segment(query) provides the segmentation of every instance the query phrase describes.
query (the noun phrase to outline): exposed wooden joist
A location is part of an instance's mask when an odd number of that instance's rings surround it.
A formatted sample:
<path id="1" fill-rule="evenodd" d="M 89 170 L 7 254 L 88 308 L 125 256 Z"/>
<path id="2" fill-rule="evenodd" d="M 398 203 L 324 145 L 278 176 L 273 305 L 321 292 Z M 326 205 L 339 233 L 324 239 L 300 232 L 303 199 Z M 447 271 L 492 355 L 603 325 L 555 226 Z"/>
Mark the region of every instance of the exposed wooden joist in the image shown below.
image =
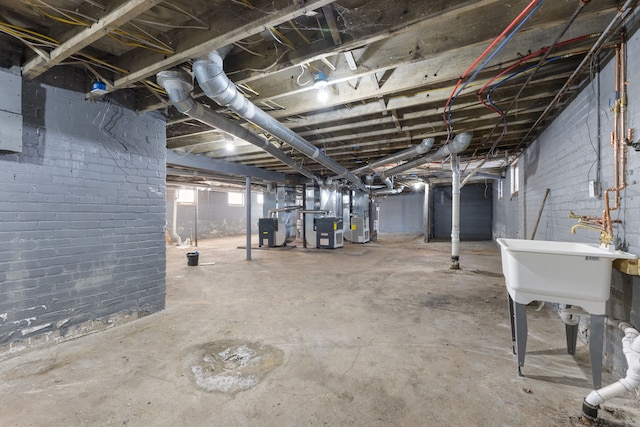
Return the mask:
<path id="1" fill-rule="evenodd" d="M 212 50 L 226 46 L 261 32 L 266 28 L 276 26 L 282 23 L 295 18 L 317 8 L 333 3 L 336 0 L 308 0 L 304 7 L 289 4 L 285 1 L 286 6 L 278 7 L 276 12 L 263 15 L 247 23 L 241 17 L 232 22 L 226 21 L 217 22 L 216 27 L 205 33 L 195 33 L 190 37 L 185 37 L 177 43 L 176 53 L 166 58 L 149 52 L 141 52 L 140 56 L 132 55 L 133 59 L 128 66 L 130 72 L 125 76 L 114 81 L 114 90 L 129 86 L 131 84 L 154 75 L 158 72 L 170 68 L 207 53 Z"/>
<path id="2" fill-rule="evenodd" d="M 104 36 L 113 29 L 122 25 L 161 2 L 163 0 L 130 0 L 98 20 L 97 22 L 67 39 L 51 52 L 47 60 L 41 56 L 37 56 L 25 64 L 23 68 L 23 75 L 29 79 L 33 79 Z"/>
<path id="3" fill-rule="evenodd" d="M 332 8 L 329 6 L 323 6 L 322 9 L 326 21 L 334 44 L 335 46 L 339 46 L 343 43 L 340 35 L 340 31 L 337 24 Z"/>

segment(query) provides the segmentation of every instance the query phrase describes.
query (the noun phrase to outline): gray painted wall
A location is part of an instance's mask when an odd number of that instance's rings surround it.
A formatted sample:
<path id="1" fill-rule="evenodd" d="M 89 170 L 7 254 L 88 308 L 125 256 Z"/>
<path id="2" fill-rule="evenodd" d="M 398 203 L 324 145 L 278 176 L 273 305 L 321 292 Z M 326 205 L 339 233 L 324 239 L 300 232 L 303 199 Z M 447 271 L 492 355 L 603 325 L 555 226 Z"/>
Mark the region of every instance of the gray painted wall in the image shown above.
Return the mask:
<path id="1" fill-rule="evenodd" d="M 588 180 L 596 180 L 598 167 L 602 167 L 601 188 L 607 188 L 613 185 L 613 151 L 609 143 L 614 120 L 610 107 L 613 101 L 614 79 L 614 63 L 604 67 L 597 80 L 587 87 L 520 158 L 520 190 L 517 196 L 510 196 L 510 176 L 503 180 L 503 199 L 498 198 L 498 183 L 494 184 L 494 237 L 530 238 L 546 189 L 551 189 L 536 235 L 537 240 L 559 240 L 598 243 L 599 233 L 581 229 L 573 236 L 569 231 L 576 221 L 567 217 L 572 210 L 577 214 L 601 216 L 604 206 L 602 197 L 589 198 Z M 630 149 L 628 160 L 628 188 L 622 192 L 621 209 L 611 215 L 623 222 L 613 228 L 620 244 L 628 246 L 628 251 L 640 255 L 640 189 L 637 176 L 640 169 L 640 153 Z M 631 321 L 636 328 L 640 327 L 640 278 L 627 276 L 614 270 L 612 281 L 612 295 L 608 307 L 608 315 L 616 319 Z M 636 142 L 639 134 L 640 104 L 638 88 L 640 84 L 640 39 L 636 34 L 628 43 L 629 126 L 636 129 Z M 613 368 L 617 375 L 624 376 L 625 364 L 623 360 L 620 341 L 621 333 L 608 326 L 607 330 L 605 364 Z M 598 115 L 601 121 L 601 128 L 598 134 Z"/>
<path id="2" fill-rule="evenodd" d="M 460 237 L 461 241 L 480 240 L 490 240 L 492 236 L 492 184 L 467 184 L 461 189 L 460 198 Z M 432 234 L 435 239 L 451 239 L 452 208 L 452 186 L 448 186 L 438 186 L 432 188 Z"/>
<path id="3" fill-rule="evenodd" d="M 200 190 L 198 201 L 198 238 L 205 238 L 244 235 L 246 231 L 246 210 L 245 206 L 228 206 L 228 193 L 224 192 Z M 177 217 L 177 232 L 182 240 L 194 237 L 195 229 L 195 205 L 185 204 L 178 204 Z M 258 234 L 258 219 L 262 217 L 262 211 L 263 205 L 257 201 L 258 193 L 252 193 L 251 202 L 251 221 L 252 233 Z M 167 189 L 167 226 L 171 229 L 173 218 L 173 202 L 176 191 L 175 186 Z M 239 188 L 239 192 L 244 195 L 244 190 Z"/>
<path id="4" fill-rule="evenodd" d="M 0 154 L 0 318 L 0 345 L 46 333 L 65 334 L 71 327 L 93 320 L 105 320 L 115 313 L 147 313 L 163 309 L 165 302 L 165 245 L 163 229 L 165 222 L 165 122 L 159 116 L 146 114 L 141 115 L 107 102 L 84 100 L 84 94 L 25 80 L 23 84 L 23 152 L 19 154 Z"/>
<path id="5" fill-rule="evenodd" d="M 380 206 L 379 231 L 382 233 L 423 233 L 423 213 L 424 191 L 414 192 L 402 193 L 398 195 L 391 195 L 377 199 Z"/>

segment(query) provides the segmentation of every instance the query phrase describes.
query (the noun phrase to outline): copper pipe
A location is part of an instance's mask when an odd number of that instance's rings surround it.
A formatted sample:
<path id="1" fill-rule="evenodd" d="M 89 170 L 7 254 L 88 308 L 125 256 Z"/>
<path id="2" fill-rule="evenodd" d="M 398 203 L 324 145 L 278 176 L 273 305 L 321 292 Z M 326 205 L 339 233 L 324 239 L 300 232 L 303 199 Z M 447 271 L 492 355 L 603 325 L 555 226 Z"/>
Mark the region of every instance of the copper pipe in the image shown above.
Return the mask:
<path id="1" fill-rule="evenodd" d="M 603 213 L 603 227 L 608 233 L 612 234 L 612 226 L 613 222 L 619 222 L 611 220 L 611 212 L 620 208 L 620 192 L 627 187 L 626 178 L 627 146 L 625 138 L 632 137 L 633 133 L 631 129 L 627 131 L 626 126 L 627 91 L 626 70 L 626 43 L 623 33 L 621 44 L 616 47 L 616 57 L 615 59 L 616 71 L 615 81 L 616 101 L 614 105 L 614 129 L 612 133 L 612 143 L 614 150 L 614 186 L 607 189 L 604 193 L 604 199 L 605 209 Z M 614 192 L 614 206 L 610 205 L 609 193 Z M 625 136 L 628 132 L 629 136 Z"/>

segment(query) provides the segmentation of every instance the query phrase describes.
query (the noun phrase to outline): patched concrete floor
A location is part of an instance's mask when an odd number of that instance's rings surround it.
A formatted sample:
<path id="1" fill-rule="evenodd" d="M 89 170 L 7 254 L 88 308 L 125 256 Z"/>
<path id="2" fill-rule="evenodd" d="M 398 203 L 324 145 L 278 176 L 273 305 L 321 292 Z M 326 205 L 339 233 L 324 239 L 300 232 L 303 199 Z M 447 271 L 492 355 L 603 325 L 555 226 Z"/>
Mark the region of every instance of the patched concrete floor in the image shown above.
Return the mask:
<path id="1" fill-rule="evenodd" d="M 512 352 L 504 283 L 498 250 L 493 242 L 462 243 L 460 271 L 449 270 L 450 247 L 449 243 L 423 243 L 421 236 L 383 235 L 378 242 L 329 250 L 295 248 L 280 250 L 252 250 L 253 261 L 245 261 L 244 237 L 200 241 L 200 266 L 188 268 L 185 254 L 191 249 L 171 247 L 167 250 L 167 310 L 113 328 L 56 345 L 28 350 L 0 362 L 0 426 L 348 426 L 548 426 L 587 425 L 580 418 L 582 399 L 592 390 L 587 346 L 579 342 L 576 357 L 566 354 L 563 322 L 548 308 L 529 307 L 529 343 L 524 372 L 528 378 L 519 378 Z M 640 403 L 631 395 L 608 402 L 597 425 L 630 426 L 640 423 Z M 610 373 L 603 373 L 604 385 L 616 380 Z"/>

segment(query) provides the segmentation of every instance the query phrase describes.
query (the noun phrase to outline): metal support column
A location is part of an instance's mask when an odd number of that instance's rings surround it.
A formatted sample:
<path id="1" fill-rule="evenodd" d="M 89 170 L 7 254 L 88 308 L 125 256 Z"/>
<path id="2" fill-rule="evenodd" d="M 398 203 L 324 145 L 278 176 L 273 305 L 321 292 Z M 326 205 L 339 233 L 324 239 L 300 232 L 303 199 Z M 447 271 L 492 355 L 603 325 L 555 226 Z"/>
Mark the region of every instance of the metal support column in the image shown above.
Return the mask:
<path id="1" fill-rule="evenodd" d="M 460 225 L 460 171 L 459 158 L 457 154 L 452 154 L 451 157 L 452 183 L 452 222 L 451 241 L 452 245 L 451 260 L 451 269 L 460 269 L 459 260 Z"/>
<path id="2" fill-rule="evenodd" d="M 597 390 L 601 388 L 601 375 L 602 371 L 603 349 L 604 330 L 605 322 L 605 315 L 590 315 L 589 342 L 589 348 L 594 389 Z"/>
<path id="3" fill-rule="evenodd" d="M 429 242 L 431 237 L 431 229 L 430 206 L 430 191 L 431 187 L 429 183 L 425 183 L 424 188 L 423 214 L 423 226 L 424 242 Z"/>
<path id="4" fill-rule="evenodd" d="M 198 217 L 199 195 L 199 191 L 197 187 L 194 187 L 195 199 L 195 209 L 194 230 L 195 228 L 194 235 L 194 239 L 195 247 L 198 247 Z"/>
<path id="5" fill-rule="evenodd" d="M 251 176 L 246 176 L 245 204 L 246 210 L 246 260 L 251 260 Z"/>

